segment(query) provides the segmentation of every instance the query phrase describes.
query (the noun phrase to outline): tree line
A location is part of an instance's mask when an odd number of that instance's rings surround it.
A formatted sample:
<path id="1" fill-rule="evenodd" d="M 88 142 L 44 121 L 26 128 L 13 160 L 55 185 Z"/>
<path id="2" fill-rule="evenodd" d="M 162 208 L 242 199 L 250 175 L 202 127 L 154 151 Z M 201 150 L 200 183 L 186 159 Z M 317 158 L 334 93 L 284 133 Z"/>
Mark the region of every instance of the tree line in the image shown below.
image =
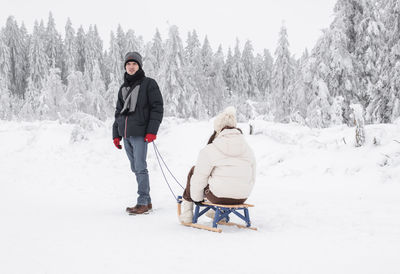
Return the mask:
<path id="1" fill-rule="evenodd" d="M 242 47 L 238 39 L 234 48 L 228 48 L 225 54 L 221 45 L 214 52 L 207 37 L 200 41 L 196 30 L 189 32 L 183 42 L 177 26 L 171 26 L 165 40 L 157 29 L 151 41 L 146 41 L 132 29 L 124 31 L 120 25 L 116 31 L 111 31 L 109 47 L 105 48 L 95 24 L 85 30 L 82 26 L 75 30 L 70 19 L 66 24 L 63 38 L 57 30 L 55 20 L 50 12 L 47 23 L 35 21 L 32 33 L 28 33 L 23 23 L 19 24 L 11 15 L 0 31 L 0 119 L 59 119 L 78 112 L 89 114 L 103 120 L 113 115 L 117 93 L 122 82 L 124 54 L 129 51 L 139 51 L 143 56 L 146 75 L 155 78 L 159 83 L 165 102 L 165 115 L 186 118 L 206 119 L 213 116 L 227 105 L 236 105 L 240 120 L 244 121 L 258 117 L 279 122 L 297 122 L 316 127 L 325 127 L 343 123 L 351 125 L 355 122 L 351 105 L 359 105 L 366 123 L 389 123 L 400 117 L 400 3 L 396 0 L 338 0 L 334 8 L 334 18 L 330 26 L 323 30 L 316 44 L 310 51 L 306 50 L 299 58 L 291 54 L 287 30 L 284 25 L 279 32 L 278 45 L 273 54 L 267 49 L 260 53 L 255 53 L 251 41 L 246 41 Z"/>

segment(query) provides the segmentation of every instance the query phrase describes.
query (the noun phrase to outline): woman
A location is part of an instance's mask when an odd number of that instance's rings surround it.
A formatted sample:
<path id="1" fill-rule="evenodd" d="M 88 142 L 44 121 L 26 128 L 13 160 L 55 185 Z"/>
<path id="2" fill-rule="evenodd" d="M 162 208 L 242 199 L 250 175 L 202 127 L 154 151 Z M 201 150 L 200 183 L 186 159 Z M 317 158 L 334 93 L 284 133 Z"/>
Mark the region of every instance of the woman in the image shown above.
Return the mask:
<path id="1" fill-rule="evenodd" d="M 182 205 L 183 209 L 179 218 L 182 223 L 191 223 L 193 215 L 193 202 L 203 201 L 205 197 L 210 202 L 218 204 L 243 204 L 249 196 L 255 181 L 255 160 L 254 153 L 245 140 L 241 130 L 237 128 L 236 115 L 235 107 L 228 107 L 214 119 L 214 133 L 210 138 L 208 145 L 200 151 L 196 165 L 189 173 L 186 188 L 184 192 Z"/>

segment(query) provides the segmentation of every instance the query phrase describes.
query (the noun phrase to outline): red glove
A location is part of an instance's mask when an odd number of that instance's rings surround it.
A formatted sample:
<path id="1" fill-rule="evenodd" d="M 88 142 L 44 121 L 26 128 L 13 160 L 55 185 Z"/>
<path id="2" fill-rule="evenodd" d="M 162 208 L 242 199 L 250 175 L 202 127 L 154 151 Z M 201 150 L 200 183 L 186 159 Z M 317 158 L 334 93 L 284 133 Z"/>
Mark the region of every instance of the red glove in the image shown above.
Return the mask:
<path id="1" fill-rule="evenodd" d="M 156 139 L 156 135 L 152 134 L 146 134 L 145 139 L 146 142 L 150 143 Z"/>
<path id="2" fill-rule="evenodd" d="M 122 146 L 120 144 L 120 140 L 122 139 L 118 138 L 114 138 L 114 141 L 113 139 L 114 144 L 118 149 L 122 149 Z"/>

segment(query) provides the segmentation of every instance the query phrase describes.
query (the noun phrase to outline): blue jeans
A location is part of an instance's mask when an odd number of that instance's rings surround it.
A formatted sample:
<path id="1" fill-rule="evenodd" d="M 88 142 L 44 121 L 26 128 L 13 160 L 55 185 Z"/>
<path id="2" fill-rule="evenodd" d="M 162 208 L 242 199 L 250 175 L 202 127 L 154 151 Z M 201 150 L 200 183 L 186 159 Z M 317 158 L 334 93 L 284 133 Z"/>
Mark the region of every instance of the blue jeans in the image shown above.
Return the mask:
<path id="1" fill-rule="evenodd" d="M 123 139 L 124 141 L 125 150 L 130 161 L 131 166 L 131 170 L 135 173 L 138 186 L 138 194 L 137 205 L 146 205 L 151 203 L 150 192 L 149 178 L 146 159 L 147 155 L 147 151 L 148 143 L 144 141 L 144 137 L 140 136 L 130 136 Z"/>

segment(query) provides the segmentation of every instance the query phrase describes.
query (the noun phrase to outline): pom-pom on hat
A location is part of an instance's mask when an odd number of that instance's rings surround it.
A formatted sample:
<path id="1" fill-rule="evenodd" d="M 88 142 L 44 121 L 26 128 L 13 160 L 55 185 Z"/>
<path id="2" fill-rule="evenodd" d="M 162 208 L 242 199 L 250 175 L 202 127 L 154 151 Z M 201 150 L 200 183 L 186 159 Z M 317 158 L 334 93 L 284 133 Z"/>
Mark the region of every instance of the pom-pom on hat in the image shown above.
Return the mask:
<path id="1" fill-rule="evenodd" d="M 228 107 L 227 107 L 224 111 L 217 115 L 214 121 L 214 130 L 219 134 L 222 129 L 227 126 L 231 127 L 235 127 L 237 126 L 236 113 L 236 109 L 232 106 Z"/>

